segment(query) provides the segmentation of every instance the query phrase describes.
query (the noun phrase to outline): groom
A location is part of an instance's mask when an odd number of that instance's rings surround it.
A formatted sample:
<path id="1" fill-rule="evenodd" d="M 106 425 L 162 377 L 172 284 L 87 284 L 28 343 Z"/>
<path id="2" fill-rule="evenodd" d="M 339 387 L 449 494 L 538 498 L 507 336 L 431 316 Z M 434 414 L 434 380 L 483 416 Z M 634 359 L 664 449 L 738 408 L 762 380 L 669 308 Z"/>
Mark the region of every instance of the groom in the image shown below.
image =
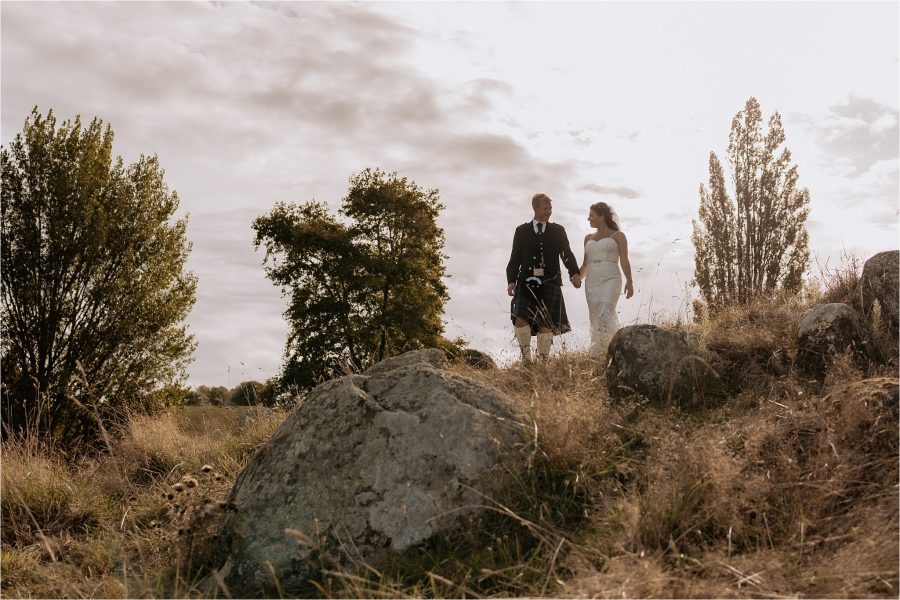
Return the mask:
<path id="1" fill-rule="evenodd" d="M 561 289 L 562 279 L 559 262 L 561 258 L 565 265 L 571 282 L 578 289 L 581 285 L 578 264 L 572 251 L 564 228 L 560 225 L 548 222 L 552 211 L 552 201 L 546 194 L 538 193 L 532 199 L 534 218 L 516 228 L 510 260 L 506 269 L 508 295 L 512 297 L 511 306 L 511 317 L 514 325 L 515 335 L 521 349 L 523 363 L 532 363 L 531 336 L 537 335 L 537 357 L 544 362 L 548 359 L 554 334 L 559 335 L 571 330 L 567 317 Z"/>

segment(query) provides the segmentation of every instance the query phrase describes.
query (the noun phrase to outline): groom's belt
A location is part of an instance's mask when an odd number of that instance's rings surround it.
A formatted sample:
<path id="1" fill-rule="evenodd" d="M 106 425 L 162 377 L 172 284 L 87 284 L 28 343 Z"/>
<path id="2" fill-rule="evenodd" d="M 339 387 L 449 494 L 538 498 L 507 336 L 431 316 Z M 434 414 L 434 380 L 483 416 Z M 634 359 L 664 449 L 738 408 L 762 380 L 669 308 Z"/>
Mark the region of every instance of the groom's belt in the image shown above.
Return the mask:
<path id="1" fill-rule="evenodd" d="M 539 287 L 543 285 L 553 283 L 560 276 L 560 272 L 557 272 L 551 276 L 543 276 L 531 275 L 526 277 L 519 282 L 532 287 Z"/>
<path id="2" fill-rule="evenodd" d="M 560 276 L 561 272 L 560 270 L 555 270 L 551 271 L 551 269 L 545 267 L 542 273 L 539 267 L 527 268 L 523 269 L 519 272 L 520 277 L 525 277 L 536 276 L 547 279 L 552 279 Z"/>

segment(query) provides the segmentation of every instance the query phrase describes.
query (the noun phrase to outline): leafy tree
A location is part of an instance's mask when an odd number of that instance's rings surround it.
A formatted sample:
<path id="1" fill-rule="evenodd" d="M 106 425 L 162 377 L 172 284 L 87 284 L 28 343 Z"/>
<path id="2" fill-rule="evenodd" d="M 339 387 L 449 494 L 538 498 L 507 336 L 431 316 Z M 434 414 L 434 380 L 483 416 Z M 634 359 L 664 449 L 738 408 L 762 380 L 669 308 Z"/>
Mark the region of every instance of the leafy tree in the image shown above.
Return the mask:
<path id="1" fill-rule="evenodd" d="M 290 296 L 290 304 L 285 314 L 290 326 L 281 381 L 283 386 L 312 387 L 317 381 L 360 369 L 393 354 L 417 348 L 459 344 L 444 339 L 441 316 L 448 297 L 444 280 L 444 232 L 435 222 L 442 207 L 437 190 L 420 188 L 415 182 L 373 168 L 351 176 L 350 187 L 339 212 L 343 220 L 331 215 L 325 205 L 314 201 L 299 205 L 281 203 L 253 222 L 256 247 L 264 246 L 267 276 Z"/>
<path id="2" fill-rule="evenodd" d="M 209 403 L 208 395 L 201 392 L 199 388 L 187 390 L 181 403 L 187 406 L 197 406 L 204 405 Z M 204 385 L 199 387 L 205 387 Z"/>
<path id="3" fill-rule="evenodd" d="M 226 386 L 215 386 L 201 385 L 189 391 L 184 395 L 183 404 L 188 405 L 209 405 L 218 406 L 223 405 L 230 401 L 232 394 Z"/>
<path id="4" fill-rule="evenodd" d="M 751 97 L 733 119 L 727 153 L 734 190 L 734 196 L 729 196 L 722 165 L 712 151 L 709 158 L 709 187 L 700 186 L 699 221 L 694 219 L 692 239 L 695 247 L 695 280 L 704 299 L 713 310 L 731 303 L 746 303 L 756 294 L 780 289 L 790 292 L 798 292 L 809 261 L 808 236 L 805 225 L 809 210 L 809 191 L 797 188 L 798 168 L 791 164 L 791 152 L 783 145 L 785 138 L 780 116 L 777 112 L 768 120 L 768 132 L 763 134 L 761 109 L 757 100 Z"/>
<path id="5" fill-rule="evenodd" d="M 246 381 L 240 383 L 232 389 L 229 393 L 228 403 L 232 405 L 241 406 L 249 406 L 259 404 L 257 392 L 257 387 L 261 385 L 258 381 Z"/>
<path id="6" fill-rule="evenodd" d="M 171 396 L 165 387 L 181 380 L 195 343 L 182 323 L 194 303 L 196 278 L 183 269 L 191 246 L 186 241 L 186 217 L 170 223 L 178 204 L 177 194 L 168 190 L 156 157 L 141 156 L 136 163 L 125 167 L 121 158 L 112 159 L 113 132 L 96 118 L 84 129 L 79 116 L 58 126 L 52 111 L 43 116 L 35 108 L 8 148 L 2 148 L 2 374 L 4 393 L 2 412 L 4 432 L 30 431 L 64 444 L 88 441 L 98 433 L 99 422 L 112 422 L 127 410 L 147 409 Z"/>
<path id="7" fill-rule="evenodd" d="M 168 383 L 159 388 L 154 390 L 147 395 L 145 400 L 150 406 L 159 407 L 167 407 L 191 404 L 192 396 L 193 392 L 179 381 Z"/>
<path id="8" fill-rule="evenodd" d="M 255 390 L 257 399 L 259 403 L 265 406 L 272 407 L 278 405 L 277 388 L 278 381 L 274 378 L 269 378 L 263 383 L 256 383 Z"/>
<path id="9" fill-rule="evenodd" d="M 269 379 L 264 383 L 253 380 L 249 380 L 240 383 L 227 393 L 228 404 L 236 406 L 248 406 L 259 405 L 272 407 L 277 404 L 275 389 L 277 383 Z"/>
<path id="10" fill-rule="evenodd" d="M 207 387 L 206 392 L 206 401 L 214 406 L 221 406 L 228 403 L 228 401 L 231 397 L 231 392 L 223 385 L 217 385 L 212 387 Z"/>

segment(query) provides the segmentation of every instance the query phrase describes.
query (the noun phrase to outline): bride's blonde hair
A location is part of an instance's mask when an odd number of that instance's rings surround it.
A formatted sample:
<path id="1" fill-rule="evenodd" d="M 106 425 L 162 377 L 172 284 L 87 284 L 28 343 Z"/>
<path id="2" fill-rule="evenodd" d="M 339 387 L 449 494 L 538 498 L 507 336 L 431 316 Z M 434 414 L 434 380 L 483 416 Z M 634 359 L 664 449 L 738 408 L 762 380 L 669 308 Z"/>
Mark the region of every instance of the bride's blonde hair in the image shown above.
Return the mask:
<path id="1" fill-rule="evenodd" d="M 618 219 L 617 215 L 610 205 L 604 202 L 599 202 L 591 205 L 590 210 L 604 219 L 606 224 L 610 229 L 619 230 Z"/>

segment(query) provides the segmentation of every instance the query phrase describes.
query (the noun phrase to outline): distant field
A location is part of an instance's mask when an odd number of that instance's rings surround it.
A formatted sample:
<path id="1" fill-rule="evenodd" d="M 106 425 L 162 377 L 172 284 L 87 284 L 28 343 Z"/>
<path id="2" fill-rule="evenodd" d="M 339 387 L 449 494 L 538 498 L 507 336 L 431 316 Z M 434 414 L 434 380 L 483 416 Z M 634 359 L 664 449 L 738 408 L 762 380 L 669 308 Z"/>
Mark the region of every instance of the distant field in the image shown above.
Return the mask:
<path id="1" fill-rule="evenodd" d="M 194 432 L 198 433 L 219 430 L 238 431 L 250 416 L 260 417 L 266 415 L 273 417 L 278 414 L 270 409 L 256 406 L 236 406 L 228 405 L 222 406 L 201 405 L 197 406 L 186 406 L 173 409 L 172 413 L 180 429 L 187 433 Z"/>

